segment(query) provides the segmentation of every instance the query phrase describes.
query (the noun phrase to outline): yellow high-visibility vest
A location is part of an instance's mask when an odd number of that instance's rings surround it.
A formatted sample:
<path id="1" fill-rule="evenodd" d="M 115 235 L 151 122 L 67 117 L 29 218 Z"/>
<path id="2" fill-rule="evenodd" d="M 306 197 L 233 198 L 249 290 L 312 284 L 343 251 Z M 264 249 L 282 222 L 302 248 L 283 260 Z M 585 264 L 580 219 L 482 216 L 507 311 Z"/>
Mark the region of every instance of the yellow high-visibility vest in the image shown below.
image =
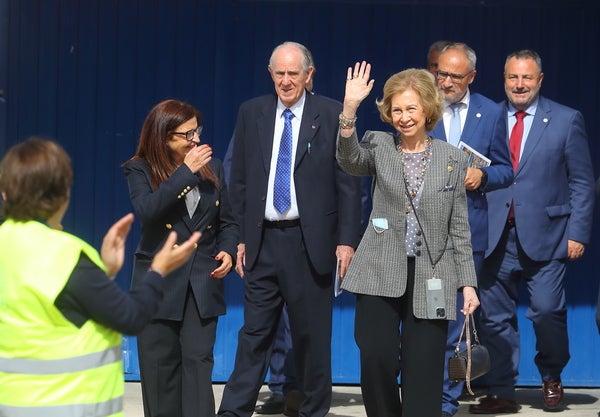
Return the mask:
<path id="1" fill-rule="evenodd" d="M 105 266 L 96 250 L 80 239 L 65 232 L 54 230 L 37 221 L 19 222 L 7 219 L 0 228 L 0 416 L 23 417 L 95 417 L 122 416 L 124 383 L 122 362 L 121 334 L 89 319 L 80 329 L 64 317 L 53 303 L 65 286 L 79 258 L 82 251 L 97 265 L 105 271 Z"/>

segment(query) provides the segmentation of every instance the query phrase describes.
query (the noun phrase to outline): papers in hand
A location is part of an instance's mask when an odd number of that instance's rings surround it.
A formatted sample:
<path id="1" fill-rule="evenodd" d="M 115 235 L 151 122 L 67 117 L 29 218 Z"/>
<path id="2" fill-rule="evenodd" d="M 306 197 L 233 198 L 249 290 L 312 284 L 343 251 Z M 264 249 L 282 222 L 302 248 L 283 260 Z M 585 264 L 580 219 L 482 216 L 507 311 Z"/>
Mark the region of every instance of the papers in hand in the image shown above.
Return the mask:
<path id="1" fill-rule="evenodd" d="M 460 141 L 457 148 L 464 150 L 468 155 L 468 159 L 467 166 L 473 168 L 481 168 L 490 166 L 491 160 L 482 154 L 477 151 L 473 148 L 465 143 Z"/>
<path id="2" fill-rule="evenodd" d="M 334 288 L 334 296 L 336 297 L 344 291 L 341 288 L 341 282 L 343 278 L 343 277 L 340 276 L 340 266 L 341 260 L 338 258 L 337 260 L 335 273 Z"/>

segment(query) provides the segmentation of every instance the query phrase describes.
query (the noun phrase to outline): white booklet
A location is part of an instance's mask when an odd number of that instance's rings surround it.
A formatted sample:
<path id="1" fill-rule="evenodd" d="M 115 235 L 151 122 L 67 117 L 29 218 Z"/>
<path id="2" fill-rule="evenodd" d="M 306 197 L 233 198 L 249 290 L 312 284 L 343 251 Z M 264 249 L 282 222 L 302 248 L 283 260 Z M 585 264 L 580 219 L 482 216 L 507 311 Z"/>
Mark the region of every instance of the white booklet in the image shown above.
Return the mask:
<path id="1" fill-rule="evenodd" d="M 340 276 L 340 264 L 341 260 L 339 258 L 337 259 L 335 275 L 334 288 L 334 296 L 336 297 L 344 291 L 341 288 L 341 283 L 342 279 Z"/>
<path id="2" fill-rule="evenodd" d="M 459 141 L 458 148 L 464 150 L 468 155 L 468 161 L 467 166 L 473 168 L 480 168 L 487 167 L 491 165 L 491 160 L 473 148 L 462 141 Z"/>

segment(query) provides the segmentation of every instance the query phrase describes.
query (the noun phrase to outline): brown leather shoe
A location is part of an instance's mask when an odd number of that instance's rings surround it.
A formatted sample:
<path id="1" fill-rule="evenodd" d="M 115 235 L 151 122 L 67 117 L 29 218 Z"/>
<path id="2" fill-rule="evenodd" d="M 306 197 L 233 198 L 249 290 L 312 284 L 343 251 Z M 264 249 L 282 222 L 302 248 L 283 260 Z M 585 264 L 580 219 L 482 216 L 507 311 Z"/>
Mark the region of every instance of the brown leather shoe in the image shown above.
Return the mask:
<path id="1" fill-rule="evenodd" d="M 512 413 L 517 413 L 521 407 L 514 401 L 502 398 L 495 395 L 488 395 L 480 400 L 478 404 L 474 404 L 469 406 L 469 412 L 473 414 L 489 414 Z"/>
<path id="2" fill-rule="evenodd" d="M 564 393 L 561 381 L 559 380 L 557 381 L 544 381 L 543 383 L 542 390 L 544 406 L 544 409 L 549 410 L 555 410 L 560 407 L 560 403 L 563 397 Z"/>

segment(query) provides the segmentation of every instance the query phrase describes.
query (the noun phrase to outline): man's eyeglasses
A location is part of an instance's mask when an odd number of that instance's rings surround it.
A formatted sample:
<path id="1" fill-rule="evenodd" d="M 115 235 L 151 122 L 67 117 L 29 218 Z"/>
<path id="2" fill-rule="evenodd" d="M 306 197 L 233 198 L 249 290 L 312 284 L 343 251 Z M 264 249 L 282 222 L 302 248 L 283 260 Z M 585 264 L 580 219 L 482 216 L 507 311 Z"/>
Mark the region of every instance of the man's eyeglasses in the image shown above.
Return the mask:
<path id="1" fill-rule="evenodd" d="M 186 132 L 175 132 L 177 131 L 172 132 L 172 134 L 184 136 L 186 141 L 190 142 L 194 141 L 196 133 L 197 134 L 199 138 L 204 126 L 199 126 L 195 129 L 193 129 Z"/>
<path id="2" fill-rule="evenodd" d="M 472 70 L 465 74 L 456 74 L 438 70 L 435 74 L 438 81 L 443 81 L 450 77 L 451 81 L 454 83 L 459 83 L 472 72 Z"/>

